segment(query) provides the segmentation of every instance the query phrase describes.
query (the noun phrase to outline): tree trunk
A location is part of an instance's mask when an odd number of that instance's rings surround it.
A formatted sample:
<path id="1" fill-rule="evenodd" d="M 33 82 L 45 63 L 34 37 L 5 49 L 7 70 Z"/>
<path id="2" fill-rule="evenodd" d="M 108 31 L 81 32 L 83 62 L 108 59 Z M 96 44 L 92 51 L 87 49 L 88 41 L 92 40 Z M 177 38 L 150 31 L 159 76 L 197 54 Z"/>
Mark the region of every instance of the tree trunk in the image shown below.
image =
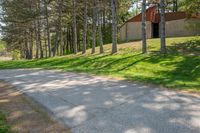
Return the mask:
<path id="1" fill-rule="evenodd" d="M 99 34 L 100 48 L 100 54 L 104 53 L 103 46 L 103 41 L 102 28 L 101 15 L 101 4 L 100 0 L 98 0 L 98 30 Z"/>
<path id="2" fill-rule="evenodd" d="M 84 0 L 85 7 L 84 12 L 84 25 L 83 38 L 83 49 L 82 53 L 85 54 L 86 53 L 87 41 L 87 23 L 88 25 L 87 20 L 88 17 L 87 12 L 88 12 L 87 9 L 88 11 L 87 6 L 87 0 Z"/>
<path id="3" fill-rule="evenodd" d="M 45 13 L 46 27 L 47 36 L 48 50 L 48 55 L 50 58 L 52 54 L 51 53 L 51 43 L 50 34 L 49 23 L 49 19 L 48 6 L 47 0 L 44 0 L 45 6 Z"/>
<path id="4" fill-rule="evenodd" d="M 106 28 L 106 8 L 104 6 L 103 17 L 103 32 Z"/>
<path id="5" fill-rule="evenodd" d="M 161 10 L 160 11 L 160 20 L 161 18 L 160 27 L 160 31 L 161 45 L 161 53 L 165 53 L 164 54 L 168 51 L 166 49 L 166 45 L 165 30 L 165 5 L 164 0 L 160 0 L 160 6 Z"/>
<path id="6" fill-rule="evenodd" d="M 38 35 L 37 28 L 38 30 L 37 26 L 38 27 L 36 20 L 34 23 L 35 23 L 34 26 L 35 24 L 34 30 L 35 28 L 35 33 L 36 43 L 35 41 L 36 45 L 36 51 L 35 58 L 38 59 L 39 57 L 39 44 Z"/>
<path id="7" fill-rule="evenodd" d="M 40 26 L 40 19 L 38 19 L 38 32 L 37 30 L 38 34 L 37 32 L 38 36 L 38 41 L 40 52 L 40 58 L 43 58 L 43 49 L 41 39 L 41 33 L 40 29 L 41 31 Z"/>
<path id="8" fill-rule="evenodd" d="M 80 36 L 80 29 L 81 28 L 77 27 L 77 48 L 79 52 L 81 50 L 80 43 L 80 39 L 81 41 Z"/>
<path id="9" fill-rule="evenodd" d="M 29 52 L 30 50 L 29 55 L 30 53 L 29 59 L 33 59 L 33 34 L 31 30 L 30 37 L 30 41 Z"/>
<path id="10" fill-rule="evenodd" d="M 96 26 L 97 22 L 96 24 L 97 20 L 96 22 L 97 18 L 96 5 L 96 0 L 93 0 L 94 3 L 93 8 L 93 22 L 92 26 L 93 24 L 92 28 L 93 26 L 92 30 L 93 28 L 92 33 L 92 54 L 96 53 L 95 52 L 96 42 L 96 31 L 97 27 Z"/>
<path id="11" fill-rule="evenodd" d="M 28 42 L 29 44 L 29 37 L 27 36 L 29 36 L 28 32 L 26 32 L 25 39 L 25 58 L 28 59 L 29 59 L 29 49 L 28 44 L 29 46 Z"/>
<path id="12" fill-rule="evenodd" d="M 74 54 L 77 54 L 78 50 L 77 52 L 77 30 L 76 17 L 76 0 L 72 0 L 73 6 L 73 41 L 74 45 L 73 43 L 74 49 L 73 47 L 74 51 Z"/>
<path id="13" fill-rule="evenodd" d="M 43 34 L 44 34 L 43 41 L 44 39 L 44 48 L 45 54 L 45 58 L 48 58 L 48 51 L 47 38 L 47 32 L 45 30 Z"/>
<path id="14" fill-rule="evenodd" d="M 53 56 L 54 56 L 58 55 L 58 51 L 59 39 L 59 28 L 57 26 L 55 36 L 55 43 Z"/>
<path id="15" fill-rule="evenodd" d="M 71 29 L 69 33 L 70 33 L 70 46 L 71 52 L 74 52 L 74 48 L 73 41 L 74 43 L 73 37 L 74 39 L 73 35 L 74 37 L 73 31 L 73 27 L 70 26 L 70 30 Z"/>
<path id="16" fill-rule="evenodd" d="M 117 53 L 117 21 L 116 16 L 117 18 L 116 13 L 116 0 L 111 0 L 112 14 L 112 54 Z"/>
<path id="17" fill-rule="evenodd" d="M 146 34 L 146 0 L 143 0 L 142 3 L 142 53 L 147 53 L 147 49 Z"/>
<path id="18" fill-rule="evenodd" d="M 70 27 L 68 27 L 67 30 L 67 55 L 69 51 L 70 52 L 71 52 L 71 48 L 70 50 L 71 46 L 71 40 L 70 31 Z"/>
<path id="19" fill-rule="evenodd" d="M 59 51 L 61 57 L 63 54 L 63 37 L 62 24 L 62 9 L 63 5 L 62 7 L 63 3 L 63 0 L 59 0 L 59 4 L 58 2 L 59 6 L 58 5 L 59 10 L 58 8 L 59 16 L 58 20 L 59 22 L 58 23 L 59 27 L 58 25 L 59 29 L 59 38 L 60 42 L 59 40 L 60 44 L 60 53 Z"/>
<path id="20" fill-rule="evenodd" d="M 41 39 L 41 21 L 40 23 L 41 19 L 40 21 L 41 7 L 40 8 L 41 4 L 40 6 L 40 0 L 38 0 L 38 5 L 37 3 L 39 15 L 37 19 L 37 29 L 38 27 L 37 31 L 38 37 L 38 41 L 40 52 L 40 58 L 43 58 L 43 51 Z"/>

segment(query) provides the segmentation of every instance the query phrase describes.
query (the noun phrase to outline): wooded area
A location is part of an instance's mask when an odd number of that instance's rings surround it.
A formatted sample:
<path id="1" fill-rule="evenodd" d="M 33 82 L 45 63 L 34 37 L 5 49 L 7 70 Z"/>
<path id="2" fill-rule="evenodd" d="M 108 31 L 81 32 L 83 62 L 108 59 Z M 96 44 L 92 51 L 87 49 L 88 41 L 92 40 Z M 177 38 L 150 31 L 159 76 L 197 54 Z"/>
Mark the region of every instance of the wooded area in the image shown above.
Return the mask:
<path id="1" fill-rule="evenodd" d="M 112 43 L 111 54 L 117 53 L 117 44 L 120 40 L 118 38 L 118 30 L 121 25 L 132 16 L 142 12 L 142 52 L 145 53 L 149 50 L 146 41 L 145 12 L 148 6 L 156 5 L 161 15 L 160 30 L 161 44 L 160 49 L 161 53 L 167 53 L 165 37 L 165 18 L 164 14 L 166 10 L 174 12 L 178 10 L 188 11 L 188 16 L 199 11 L 199 5 L 198 0 L 189 1 L 191 0 L 140 0 L 95 0 L 10 0 L 12 1 L 2 0 L 1 3 L 1 32 L 3 39 L 6 42 L 8 51 L 18 51 L 22 59 L 23 58 L 28 59 L 49 57 L 66 55 L 66 54 L 82 52 L 84 55 L 87 49 L 92 47 L 91 54 L 104 52 L 103 45 L 105 44 Z M 97 53 L 96 46 L 100 46 Z"/>

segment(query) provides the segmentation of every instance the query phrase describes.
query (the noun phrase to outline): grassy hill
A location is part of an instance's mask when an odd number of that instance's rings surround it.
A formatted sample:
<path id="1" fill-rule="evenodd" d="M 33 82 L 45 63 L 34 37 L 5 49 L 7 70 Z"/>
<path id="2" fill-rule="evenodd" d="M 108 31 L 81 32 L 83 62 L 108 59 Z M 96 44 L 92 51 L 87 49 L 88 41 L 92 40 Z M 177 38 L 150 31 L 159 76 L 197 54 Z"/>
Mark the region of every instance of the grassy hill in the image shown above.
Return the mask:
<path id="1" fill-rule="evenodd" d="M 148 83 L 162 86 L 175 89 L 198 91 L 200 92 L 200 37 L 182 37 L 178 38 L 168 38 L 167 42 L 169 54 L 167 55 L 162 55 L 158 53 L 160 42 L 159 44 L 159 39 L 152 39 L 148 40 L 149 54 L 141 54 L 141 42 L 134 42 L 126 43 L 118 45 L 119 53 L 114 55 L 110 55 L 111 44 L 105 45 L 105 54 L 101 55 L 97 54 L 93 55 L 90 54 L 90 50 L 88 50 L 86 55 L 81 55 L 81 53 L 74 55 L 69 55 L 61 57 L 28 61 L 27 60 L 13 61 L 0 61 L 0 69 L 17 68 L 35 68 L 56 69 L 60 69 L 66 71 L 84 72 L 93 74 L 110 76 L 111 77 L 118 77 L 130 80 L 137 81 L 144 83 Z"/>

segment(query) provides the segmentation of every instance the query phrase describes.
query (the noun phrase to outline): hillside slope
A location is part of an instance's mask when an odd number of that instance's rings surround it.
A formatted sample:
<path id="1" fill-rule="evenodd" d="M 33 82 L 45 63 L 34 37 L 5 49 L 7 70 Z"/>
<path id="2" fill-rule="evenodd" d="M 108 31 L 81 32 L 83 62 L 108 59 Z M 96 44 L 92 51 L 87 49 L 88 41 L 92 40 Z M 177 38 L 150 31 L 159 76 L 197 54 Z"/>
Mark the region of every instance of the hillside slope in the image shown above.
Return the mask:
<path id="1" fill-rule="evenodd" d="M 162 55 L 157 52 L 159 49 L 159 39 L 152 39 L 148 40 L 149 54 L 141 54 L 141 47 L 140 42 L 134 42 L 126 43 L 118 45 L 119 53 L 114 55 L 110 55 L 110 49 L 111 45 L 105 45 L 105 54 L 101 55 L 97 54 L 93 55 L 89 54 L 91 50 L 88 50 L 86 55 L 81 55 L 81 53 L 74 55 L 69 55 L 61 57 L 28 61 L 27 60 L 13 61 L 0 61 L 0 69 L 19 68 L 35 68 L 56 69 L 60 69 L 66 71 L 84 72 L 93 74 L 104 75 L 114 77 L 118 77 L 130 80 L 138 81 L 143 83 L 147 83 L 159 85 L 166 87 L 177 89 L 189 90 L 196 91 L 200 91 L 200 41 L 200 37 L 183 37 L 179 38 L 168 38 L 167 42 L 169 54 L 167 55 Z"/>

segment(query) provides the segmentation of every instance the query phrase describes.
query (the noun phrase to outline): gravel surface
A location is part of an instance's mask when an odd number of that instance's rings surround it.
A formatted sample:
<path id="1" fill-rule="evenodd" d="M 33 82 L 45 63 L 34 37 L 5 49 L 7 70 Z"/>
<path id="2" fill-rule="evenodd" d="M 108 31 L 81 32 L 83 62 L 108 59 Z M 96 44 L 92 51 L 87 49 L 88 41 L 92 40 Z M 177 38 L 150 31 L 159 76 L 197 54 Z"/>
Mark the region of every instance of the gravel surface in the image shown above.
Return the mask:
<path id="1" fill-rule="evenodd" d="M 20 69 L 16 70 L 0 70 L 0 78 L 15 86 L 22 92 L 29 96 L 39 103 L 56 118 L 65 124 L 66 126 L 71 127 L 73 133 L 200 133 L 200 97 L 189 94 L 176 92 L 177 91 L 163 90 L 158 88 L 132 83 L 125 81 L 110 79 L 104 77 L 92 76 L 85 74 L 81 74 L 66 72 L 61 72 L 50 70 L 43 70 Z"/>

